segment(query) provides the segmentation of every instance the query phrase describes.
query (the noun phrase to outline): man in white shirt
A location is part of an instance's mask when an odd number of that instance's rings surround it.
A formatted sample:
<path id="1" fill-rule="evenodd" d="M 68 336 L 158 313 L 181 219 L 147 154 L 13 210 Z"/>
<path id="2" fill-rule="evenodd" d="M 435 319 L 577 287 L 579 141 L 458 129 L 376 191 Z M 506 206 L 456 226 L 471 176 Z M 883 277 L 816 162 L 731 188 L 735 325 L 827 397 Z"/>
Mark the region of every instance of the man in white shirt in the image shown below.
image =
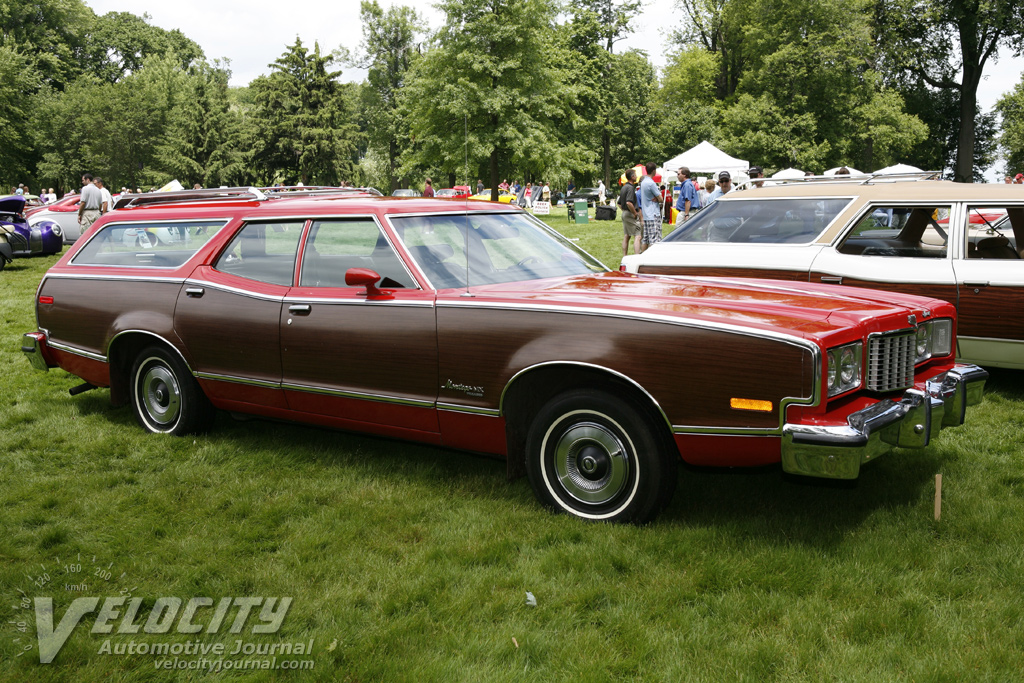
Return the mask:
<path id="1" fill-rule="evenodd" d="M 83 233 L 101 216 L 100 211 L 103 200 L 101 190 L 94 184 L 92 175 L 88 173 L 82 175 L 82 186 L 81 199 L 79 203 L 78 220 Z"/>
<path id="2" fill-rule="evenodd" d="M 94 184 L 100 189 L 102 198 L 100 212 L 103 214 L 113 209 L 112 195 L 106 188 L 102 179 L 98 177 L 94 179 Z"/>

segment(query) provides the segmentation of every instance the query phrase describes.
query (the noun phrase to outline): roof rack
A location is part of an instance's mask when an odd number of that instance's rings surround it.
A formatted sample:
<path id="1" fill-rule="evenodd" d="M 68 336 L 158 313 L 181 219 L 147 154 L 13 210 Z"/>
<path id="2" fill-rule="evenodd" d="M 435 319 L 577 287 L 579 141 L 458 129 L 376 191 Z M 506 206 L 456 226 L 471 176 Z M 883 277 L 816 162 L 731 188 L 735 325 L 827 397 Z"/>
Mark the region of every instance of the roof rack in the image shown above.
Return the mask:
<path id="1" fill-rule="evenodd" d="M 942 171 L 917 171 L 902 173 L 868 173 L 833 175 L 829 176 L 821 175 L 790 178 L 762 178 L 750 179 L 739 184 L 735 189 L 741 189 L 750 187 L 755 183 L 762 183 L 766 186 L 775 186 L 791 184 L 814 183 L 870 184 L 874 182 L 913 182 L 942 179 Z"/>
<path id="2" fill-rule="evenodd" d="M 349 194 L 368 194 L 376 196 L 382 196 L 380 192 L 374 188 L 362 188 L 315 186 L 243 187 L 196 189 L 171 192 L 157 192 L 122 195 L 114 205 L 114 209 L 134 208 L 172 203 L 205 203 L 226 201 L 241 202 L 260 202 L 276 198 L 306 196 Z"/>

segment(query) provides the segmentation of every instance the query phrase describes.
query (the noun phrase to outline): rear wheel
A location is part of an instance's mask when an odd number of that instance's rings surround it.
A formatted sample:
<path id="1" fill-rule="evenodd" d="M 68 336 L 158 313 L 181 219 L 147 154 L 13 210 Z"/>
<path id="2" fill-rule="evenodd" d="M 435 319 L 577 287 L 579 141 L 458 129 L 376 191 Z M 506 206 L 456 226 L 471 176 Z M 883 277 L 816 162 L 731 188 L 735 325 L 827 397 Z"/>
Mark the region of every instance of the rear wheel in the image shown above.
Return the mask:
<path id="1" fill-rule="evenodd" d="M 132 404 L 138 421 L 143 428 L 154 433 L 168 433 L 176 436 L 200 431 L 209 425 L 214 415 L 214 409 L 182 360 L 173 352 L 162 346 L 152 346 L 145 349 L 138 355 L 131 372 L 131 390 Z"/>
<path id="2" fill-rule="evenodd" d="M 658 428 L 634 402 L 597 391 L 573 390 L 555 397 L 539 411 L 532 424 L 527 439 L 527 471 L 537 499 L 556 510 L 589 520 L 648 522 L 669 503 L 675 488 L 678 464 L 658 433 Z"/>

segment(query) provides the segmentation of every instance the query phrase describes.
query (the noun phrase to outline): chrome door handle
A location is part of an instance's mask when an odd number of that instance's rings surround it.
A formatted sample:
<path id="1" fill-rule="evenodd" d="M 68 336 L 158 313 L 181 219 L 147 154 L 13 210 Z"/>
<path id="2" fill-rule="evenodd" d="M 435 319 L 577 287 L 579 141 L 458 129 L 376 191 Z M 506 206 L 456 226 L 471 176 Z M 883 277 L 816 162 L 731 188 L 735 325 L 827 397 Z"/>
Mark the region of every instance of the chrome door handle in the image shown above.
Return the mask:
<path id="1" fill-rule="evenodd" d="M 822 283 L 837 284 L 842 284 L 842 277 L 838 276 L 821 276 L 820 279 Z"/>
<path id="2" fill-rule="evenodd" d="M 204 288 L 195 287 L 185 288 L 185 294 L 189 297 L 195 298 L 199 298 L 203 296 L 205 292 Z"/>
<path id="3" fill-rule="evenodd" d="M 966 287 L 971 288 L 986 287 L 990 285 L 989 281 L 964 281 L 963 284 Z"/>
<path id="4" fill-rule="evenodd" d="M 289 306 L 289 312 L 295 315 L 308 315 L 311 311 L 311 305 L 307 304 L 294 304 Z"/>

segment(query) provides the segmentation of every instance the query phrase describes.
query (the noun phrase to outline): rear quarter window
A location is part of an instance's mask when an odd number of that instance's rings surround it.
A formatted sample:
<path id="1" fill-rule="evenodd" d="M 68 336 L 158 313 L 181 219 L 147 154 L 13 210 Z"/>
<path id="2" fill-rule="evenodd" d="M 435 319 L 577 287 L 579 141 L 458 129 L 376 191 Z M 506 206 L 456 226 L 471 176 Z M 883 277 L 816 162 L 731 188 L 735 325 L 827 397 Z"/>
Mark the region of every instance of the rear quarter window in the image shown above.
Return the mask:
<path id="1" fill-rule="evenodd" d="M 851 198 L 781 198 L 723 201 L 714 202 L 665 238 L 665 242 L 699 242 L 780 244 L 809 243 L 815 240 L 850 203 Z"/>
<path id="2" fill-rule="evenodd" d="M 216 234 L 225 226 L 226 220 L 211 221 L 177 221 L 134 223 L 112 223 L 102 227 L 73 258 L 71 264 L 78 265 L 135 267 L 152 267 L 175 268 L 185 263 Z"/>

